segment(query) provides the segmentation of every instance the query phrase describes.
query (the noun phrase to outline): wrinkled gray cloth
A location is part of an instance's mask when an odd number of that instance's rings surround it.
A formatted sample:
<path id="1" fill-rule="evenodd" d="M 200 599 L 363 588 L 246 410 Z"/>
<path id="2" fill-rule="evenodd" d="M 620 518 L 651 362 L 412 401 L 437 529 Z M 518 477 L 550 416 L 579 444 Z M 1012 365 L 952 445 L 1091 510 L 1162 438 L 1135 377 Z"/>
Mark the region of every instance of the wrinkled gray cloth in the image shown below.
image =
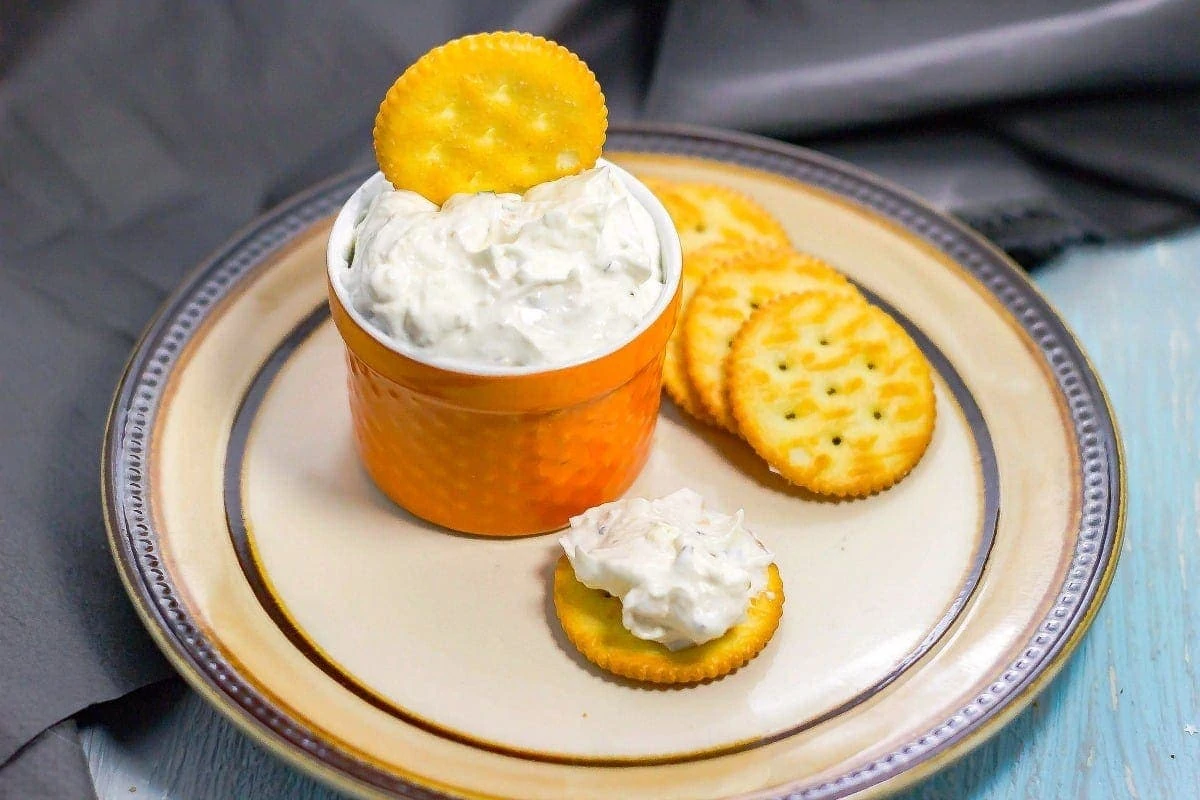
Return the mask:
<path id="1" fill-rule="evenodd" d="M 90 793 L 71 723 L 50 727 L 85 707 L 169 674 L 142 631 L 109 561 L 98 498 L 98 454 L 111 391 L 138 333 L 181 275 L 238 227 L 291 193 L 347 167 L 369 165 L 372 112 L 393 78 L 417 55 L 450 37 L 479 30 L 514 28 L 544 33 L 579 52 L 599 74 L 615 121 L 642 118 L 723 126 L 801 141 L 884 174 L 974 224 L 1028 264 L 1074 242 L 1145 235 L 1200 222 L 1200 12 L 1195 0 L 1100 2 L 1045 0 L 984 4 L 954 0 L 781 2 L 600 2 L 596 0 L 462 0 L 437 4 L 353 0 L 345 3 L 10 0 L 0 21 L 0 587 L 0 797 L 80 797 Z"/>
<path id="2" fill-rule="evenodd" d="M 13 755 L 0 771 L 0 797 L 13 800 L 43 798 L 50 800 L 93 797 L 94 793 L 86 762 L 80 746 L 74 721 L 68 719 L 41 732 Z"/>

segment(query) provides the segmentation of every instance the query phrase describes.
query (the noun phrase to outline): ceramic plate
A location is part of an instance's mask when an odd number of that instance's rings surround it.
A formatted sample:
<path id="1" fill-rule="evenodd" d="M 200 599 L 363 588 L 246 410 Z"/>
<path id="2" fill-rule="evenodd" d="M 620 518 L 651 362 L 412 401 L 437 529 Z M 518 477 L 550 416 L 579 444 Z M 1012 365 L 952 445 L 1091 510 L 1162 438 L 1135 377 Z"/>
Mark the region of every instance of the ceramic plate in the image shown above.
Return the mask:
<path id="1" fill-rule="evenodd" d="M 256 223 L 186 281 L 143 337 L 117 391 L 106 442 L 103 485 L 112 549 L 131 596 L 157 643 L 191 684 L 260 743 L 345 790 L 365 796 L 531 798 L 835 798 L 891 792 L 959 756 L 1020 710 L 1061 666 L 1090 622 L 1112 576 L 1122 527 L 1123 485 L 1119 442 L 1102 387 L 1072 335 L 1017 267 L 975 234 L 897 189 L 839 162 L 767 140 L 680 128 L 618 128 L 609 136 L 608 156 L 638 174 L 723 183 L 755 197 L 783 222 L 796 246 L 837 265 L 908 328 L 936 368 L 937 427 L 931 447 L 914 472 L 895 488 L 862 501 L 817 502 L 794 493 L 735 438 L 695 424 L 665 402 L 647 466 L 630 493 L 656 496 L 688 485 L 724 511 L 744 507 L 749 524 L 776 554 L 788 595 L 782 626 L 760 657 L 721 681 L 682 689 L 656 689 L 612 679 L 580 658 L 560 632 L 547 594 L 558 547 L 554 536 L 493 540 L 449 534 L 407 515 L 374 489 L 353 454 L 341 343 L 326 310 L 324 250 L 332 216 L 365 174 L 326 183 Z"/>

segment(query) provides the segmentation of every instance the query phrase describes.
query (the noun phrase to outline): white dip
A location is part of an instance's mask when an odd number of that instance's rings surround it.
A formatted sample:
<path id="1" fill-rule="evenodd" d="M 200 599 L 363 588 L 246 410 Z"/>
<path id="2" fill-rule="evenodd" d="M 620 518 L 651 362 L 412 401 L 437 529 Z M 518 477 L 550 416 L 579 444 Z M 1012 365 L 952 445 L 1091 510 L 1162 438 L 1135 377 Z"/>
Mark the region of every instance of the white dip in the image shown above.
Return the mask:
<path id="1" fill-rule="evenodd" d="M 435 357 L 448 357 L 486 365 L 559 365 L 611 348 L 633 332 L 658 300 L 663 288 L 659 240 L 651 217 L 609 167 L 602 166 L 530 188 L 525 194 L 455 194 L 440 208 L 414 192 L 387 189 L 373 199 L 356 229 L 354 254 L 342 281 L 353 307 L 385 334 Z"/>
<path id="2" fill-rule="evenodd" d="M 750 600 L 765 588 L 772 555 L 744 525 L 741 509 L 733 516 L 704 510 L 701 495 L 684 488 L 657 500 L 635 498 L 597 506 L 571 519 L 569 531 L 559 539 L 579 581 L 590 588 L 603 590 L 621 599 L 624 626 L 638 638 L 660 642 L 673 651 L 715 639 L 743 620 Z"/>

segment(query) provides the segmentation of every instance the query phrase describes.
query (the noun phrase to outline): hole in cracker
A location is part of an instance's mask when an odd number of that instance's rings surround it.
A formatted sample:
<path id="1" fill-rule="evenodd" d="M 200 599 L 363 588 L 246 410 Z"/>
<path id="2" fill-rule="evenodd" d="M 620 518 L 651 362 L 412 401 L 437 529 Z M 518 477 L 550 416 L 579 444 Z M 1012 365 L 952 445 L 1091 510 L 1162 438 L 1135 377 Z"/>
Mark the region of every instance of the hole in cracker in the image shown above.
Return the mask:
<path id="1" fill-rule="evenodd" d="M 818 341 L 819 345 L 822 346 L 828 346 L 829 344 L 829 340 L 825 337 L 821 337 Z"/>
<path id="2" fill-rule="evenodd" d="M 839 447 L 842 442 L 842 438 L 839 436 L 834 436 L 831 440 L 832 444 Z"/>
<path id="3" fill-rule="evenodd" d="M 882 413 L 878 410 L 874 410 L 873 415 L 874 419 L 878 420 L 882 419 Z"/>
<path id="4" fill-rule="evenodd" d="M 786 362 L 779 362 L 777 366 L 780 371 L 784 371 L 788 370 L 789 366 Z"/>
<path id="5" fill-rule="evenodd" d="M 874 362 L 867 362 L 866 367 L 869 370 L 873 370 L 877 367 L 876 366 Z"/>
<path id="6" fill-rule="evenodd" d="M 761 306 L 758 302 L 754 301 L 750 301 L 749 305 L 751 309 L 757 309 Z"/>
<path id="7" fill-rule="evenodd" d="M 838 393 L 836 387 L 831 386 L 826 389 L 826 395 L 834 395 Z"/>
<path id="8" fill-rule="evenodd" d="M 794 411 L 789 411 L 784 414 L 784 418 L 788 420 L 796 420 L 796 415 Z"/>

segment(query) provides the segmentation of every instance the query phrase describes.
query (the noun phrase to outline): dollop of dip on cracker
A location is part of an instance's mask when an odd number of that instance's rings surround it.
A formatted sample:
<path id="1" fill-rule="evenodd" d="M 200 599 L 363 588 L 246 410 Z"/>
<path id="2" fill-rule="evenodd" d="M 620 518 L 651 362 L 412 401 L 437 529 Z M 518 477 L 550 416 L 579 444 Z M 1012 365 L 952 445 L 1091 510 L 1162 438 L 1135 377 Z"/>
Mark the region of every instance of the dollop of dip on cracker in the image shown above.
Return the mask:
<path id="1" fill-rule="evenodd" d="M 730 515 L 705 509 L 701 496 L 687 488 L 658 499 L 635 498 L 604 504 L 571 519 L 570 530 L 559 540 L 581 583 L 621 599 L 623 625 L 638 638 L 659 642 L 674 651 L 718 638 L 743 619 L 750 599 L 764 589 L 773 555 L 744 525 L 742 510 Z"/>

